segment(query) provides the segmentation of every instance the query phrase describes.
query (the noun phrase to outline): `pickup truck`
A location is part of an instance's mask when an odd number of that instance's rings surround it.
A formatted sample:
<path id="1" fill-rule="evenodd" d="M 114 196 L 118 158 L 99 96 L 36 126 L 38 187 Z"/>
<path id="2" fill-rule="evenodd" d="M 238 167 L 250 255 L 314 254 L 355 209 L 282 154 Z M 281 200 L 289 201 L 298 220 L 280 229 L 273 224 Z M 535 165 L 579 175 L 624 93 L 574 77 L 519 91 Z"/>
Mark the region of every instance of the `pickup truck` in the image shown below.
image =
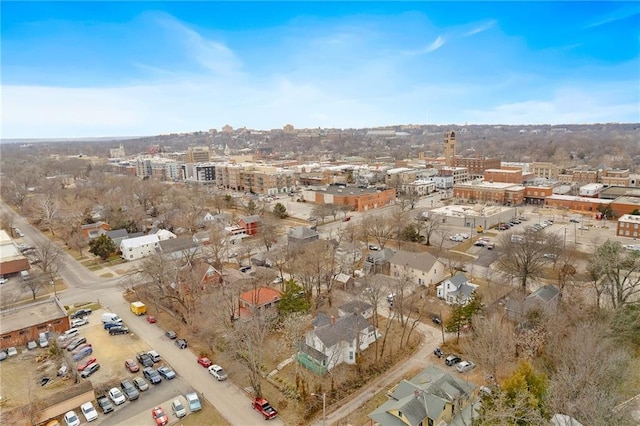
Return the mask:
<path id="1" fill-rule="evenodd" d="M 268 401 L 263 398 L 254 398 L 252 404 L 253 408 L 261 414 L 262 414 L 266 421 L 273 418 L 277 417 L 277 411 L 270 405 Z"/>

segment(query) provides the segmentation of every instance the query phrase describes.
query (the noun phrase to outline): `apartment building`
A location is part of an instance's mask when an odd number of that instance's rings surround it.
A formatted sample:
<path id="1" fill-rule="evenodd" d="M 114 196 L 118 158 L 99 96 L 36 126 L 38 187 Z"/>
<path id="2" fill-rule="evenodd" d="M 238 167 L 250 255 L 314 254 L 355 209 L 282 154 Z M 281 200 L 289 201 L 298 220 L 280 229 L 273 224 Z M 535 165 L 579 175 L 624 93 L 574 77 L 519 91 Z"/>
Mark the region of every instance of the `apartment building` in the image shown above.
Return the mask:
<path id="1" fill-rule="evenodd" d="M 454 185 L 460 183 L 468 181 L 470 178 L 469 173 L 467 168 L 461 167 L 450 167 L 446 166 L 441 168 L 440 168 L 438 172 L 438 176 L 452 176 Z"/>
<path id="2" fill-rule="evenodd" d="M 216 176 L 215 171 L 216 167 L 215 163 L 189 163 L 185 164 L 182 164 L 181 169 L 183 179 L 188 182 L 193 182 L 205 184 L 216 184 Z"/>
<path id="3" fill-rule="evenodd" d="M 194 146 L 187 149 L 186 160 L 187 163 L 208 163 L 210 160 L 210 150 L 208 146 Z"/>
<path id="4" fill-rule="evenodd" d="M 558 180 L 558 176 L 560 172 L 560 167 L 550 162 L 534 162 L 530 164 L 530 169 L 534 176 L 539 178 L 543 178 L 551 180 Z"/>
<path id="5" fill-rule="evenodd" d="M 482 182 L 474 181 L 472 182 L 462 183 L 454 185 L 454 197 L 463 200 L 470 202 L 474 202 L 493 203 L 501 205 L 518 205 L 524 203 L 524 195 L 525 187 L 509 183 L 497 182 Z"/>
<path id="6" fill-rule="evenodd" d="M 631 237 L 635 239 L 640 236 L 640 215 L 625 214 L 618 218 L 616 233 L 617 236 Z"/>
<path id="7" fill-rule="evenodd" d="M 476 177 L 482 177 L 487 169 L 501 169 L 501 160 L 498 158 L 478 157 L 476 158 L 462 158 L 458 157 L 454 159 L 453 164 L 456 167 L 462 167 L 467 169 L 469 174 L 471 178 Z"/>

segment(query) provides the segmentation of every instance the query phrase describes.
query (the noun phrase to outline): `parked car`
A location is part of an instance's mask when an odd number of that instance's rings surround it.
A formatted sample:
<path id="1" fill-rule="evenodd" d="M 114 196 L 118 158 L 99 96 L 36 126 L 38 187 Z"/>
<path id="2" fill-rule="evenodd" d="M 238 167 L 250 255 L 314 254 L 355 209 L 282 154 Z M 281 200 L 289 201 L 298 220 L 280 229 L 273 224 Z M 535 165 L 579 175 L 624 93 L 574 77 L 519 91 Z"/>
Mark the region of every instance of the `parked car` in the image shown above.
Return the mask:
<path id="1" fill-rule="evenodd" d="M 167 380 L 171 380 L 175 378 L 176 377 L 176 373 L 170 368 L 166 366 L 162 366 L 157 369 L 158 373 L 165 379 Z"/>
<path id="2" fill-rule="evenodd" d="M 5 360 L 8 356 L 6 351 L 2 350 L 0 350 L 0 361 L 1 361 Z"/>
<path id="3" fill-rule="evenodd" d="M 126 359 L 124 363 L 126 370 L 127 368 L 130 372 L 134 373 L 139 371 L 139 367 L 136 362 L 132 359 Z"/>
<path id="4" fill-rule="evenodd" d="M 198 396 L 196 392 L 186 393 L 185 398 L 189 406 L 190 411 L 193 412 L 198 411 L 202 409 L 202 406 Z"/>
<path id="5" fill-rule="evenodd" d="M 114 327 L 120 327 L 123 325 L 122 322 L 108 322 L 103 324 L 103 328 L 106 330 L 109 330 Z"/>
<path id="6" fill-rule="evenodd" d="M 85 347 L 81 350 L 73 355 L 72 359 L 75 361 L 79 361 L 84 358 L 92 354 L 94 349 L 90 346 L 86 346 L 88 347 Z"/>
<path id="7" fill-rule="evenodd" d="M 80 408 L 87 422 L 90 422 L 97 419 L 98 418 L 98 414 L 95 408 L 92 403 L 93 402 L 86 402 L 80 406 Z"/>
<path id="8" fill-rule="evenodd" d="M 120 326 L 116 326 L 118 327 L 113 327 L 109 329 L 109 334 L 112 335 L 118 335 L 127 334 L 130 332 L 129 331 L 128 327 Z"/>
<path id="9" fill-rule="evenodd" d="M 165 332 L 165 336 L 172 340 L 177 338 L 177 334 L 173 331 L 171 330 L 169 330 Z"/>
<path id="10" fill-rule="evenodd" d="M 179 399 L 175 399 L 172 403 L 172 410 L 176 417 L 181 418 L 186 416 L 187 412 L 185 408 Z"/>
<path id="11" fill-rule="evenodd" d="M 269 403 L 266 399 L 262 398 L 254 398 L 252 402 L 252 407 L 253 405 L 254 410 L 258 411 L 266 420 L 271 419 L 277 417 L 278 413 Z"/>
<path id="12" fill-rule="evenodd" d="M 150 356 L 145 352 L 141 352 L 137 354 L 136 353 L 136 358 L 139 363 L 144 367 L 151 367 L 155 364 L 154 363 Z"/>
<path id="13" fill-rule="evenodd" d="M 156 316 L 148 315 L 147 314 L 146 321 L 151 324 L 155 324 L 157 321 L 155 317 Z"/>
<path id="14" fill-rule="evenodd" d="M 86 337 L 82 336 L 80 336 L 71 340 L 66 346 L 67 351 L 72 351 L 78 347 L 82 344 L 86 343 Z"/>
<path id="15" fill-rule="evenodd" d="M 151 384 L 159 384 L 162 380 L 161 376 L 160 375 L 156 370 L 151 367 L 145 367 L 143 370 L 143 374 L 144 378 L 148 380 Z"/>
<path id="16" fill-rule="evenodd" d="M 346 216 L 343 218 L 343 222 L 347 222 L 351 220 L 352 217 L 350 216 Z"/>
<path id="17" fill-rule="evenodd" d="M 16 356 L 18 353 L 16 347 L 10 347 L 8 348 L 7 349 L 7 353 L 8 357 Z"/>
<path id="18" fill-rule="evenodd" d="M 136 377 L 134 378 L 133 379 L 133 383 L 140 392 L 145 391 L 149 389 L 149 386 L 145 379 L 141 377 Z"/>
<path id="19" fill-rule="evenodd" d="M 69 411 L 63 416 L 64 421 L 67 426 L 79 426 L 81 423 L 80 419 L 74 411 Z"/>
<path id="20" fill-rule="evenodd" d="M 475 364 L 469 361 L 461 361 L 463 362 L 459 362 L 456 366 L 456 370 L 461 373 L 463 373 L 472 370 L 475 366 Z"/>
<path id="21" fill-rule="evenodd" d="M 88 343 L 83 343 L 76 347 L 77 348 L 72 351 L 73 356 L 85 350 L 85 348 L 92 347 L 92 344 Z"/>
<path id="22" fill-rule="evenodd" d="M 437 357 L 442 358 L 444 356 L 444 352 L 440 349 L 442 348 L 437 347 L 434 351 L 434 355 L 439 356 Z"/>
<path id="23" fill-rule="evenodd" d="M 88 323 L 87 319 L 83 318 L 77 318 L 71 320 L 70 325 L 75 328 L 78 327 L 88 324 Z"/>
<path id="24" fill-rule="evenodd" d="M 431 318 L 433 323 L 437 325 L 440 325 L 442 323 L 441 319 L 437 316 L 432 316 L 432 318 Z"/>
<path id="25" fill-rule="evenodd" d="M 100 369 L 100 364 L 96 362 L 89 365 L 82 371 L 81 376 L 83 378 L 87 378 L 96 372 Z"/>
<path id="26" fill-rule="evenodd" d="M 84 370 L 90 365 L 96 362 L 98 360 L 94 357 L 77 365 L 77 370 L 80 371 L 80 372 Z"/>
<path id="27" fill-rule="evenodd" d="M 97 399 L 98 406 L 100 407 L 104 415 L 105 414 L 112 412 L 114 409 L 113 405 L 109 399 L 105 396 L 99 396 Z"/>
<path id="28" fill-rule="evenodd" d="M 8 282 L 8 279 L 4 277 L 0 277 L 0 285 L 4 284 Z"/>
<path id="29" fill-rule="evenodd" d="M 132 383 L 128 380 L 125 380 L 121 382 L 120 386 L 123 392 L 126 396 L 128 400 L 134 400 L 138 399 L 139 395 L 139 392 Z"/>
<path id="30" fill-rule="evenodd" d="M 157 426 L 163 426 L 167 424 L 168 424 L 168 418 L 163 409 L 161 406 L 157 406 L 152 409 L 151 414 L 152 412 L 152 417 L 155 421 Z"/>
<path id="31" fill-rule="evenodd" d="M 186 349 L 188 345 L 186 340 L 184 339 L 177 339 L 175 342 L 176 346 L 181 349 Z"/>
<path id="32" fill-rule="evenodd" d="M 108 395 L 115 405 L 120 405 L 126 402 L 126 398 L 124 394 L 118 388 L 114 387 L 109 390 Z"/>
<path id="33" fill-rule="evenodd" d="M 147 352 L 147 353 L 154 363 L 157 363 L 161 361 L 161 358 L 158 352 L 154 350 L 151 350 Z"/>
<path id="34" fill-rule="evenodd" d="M 198 365 L 199 364 L 206 368 L 210 367 L 213 364 L 211 360 L 207 357 L 201 357 L 197 358 Z"/>
<path id="35" fill-rule="evenodd" d="M 580 223 L 580 221 L 579 220 L 575 218 L 571 218 L 570 221 L 572 223 Z"/>
<path id="36" fill-rule="evenodd" d="M 59 341 L 68 341 L 75 337 L 79 336 L 79 330 L 76 328 L 69 328 L 71 329 L 67 330 L 60 334 L 58 338 Z"/>
<path id="37" fill-rule="evenodd" d="M 218 380 L 219 381 L 223 381 L 227 379 L 227 374 L 223 369 L 221 366 L 214 364 L 209 367 L 208 370 L 212 376 Z"/>
<path id="38" fill-rule="evenodd" d="M 70 315 L 70 318 L 73 319 L 82 318 L 92 313 L 92 310 L 90 309 L 79 309 Z"/>
<path id="39" fill-rule="evenodd" d="M 460 357 L 456 355 L 449 355 L 445 360 L 445 364 L 448 366 L 452 366 L 462 361 Z"/>

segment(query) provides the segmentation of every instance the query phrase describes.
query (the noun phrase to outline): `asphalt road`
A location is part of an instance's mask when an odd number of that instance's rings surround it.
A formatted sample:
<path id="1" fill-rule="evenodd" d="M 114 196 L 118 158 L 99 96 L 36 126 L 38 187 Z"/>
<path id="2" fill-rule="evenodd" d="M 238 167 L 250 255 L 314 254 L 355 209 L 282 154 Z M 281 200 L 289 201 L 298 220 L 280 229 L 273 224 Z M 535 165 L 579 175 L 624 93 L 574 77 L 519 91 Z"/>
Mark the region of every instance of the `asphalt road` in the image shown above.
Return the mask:
<path id="1" fill-rule="evenodd" d="M 188 350 L 181 350 L 164 337 L 163 330 L 134 315 L 117 287 L 120 278 L 102 278 L 87 269 L 69 255 L 64 253 L 58 275 L 65 281 L 69 289 L 57 294 L 63 304 L 70 304 L 92 300 L 98 300 L 105 309 L 117 313 L 127 324 L 132 332 L 137 333 L 146 344 L 158 351 L 161 355 L 188 384 L 215 407 L 230 424 L 239 425 L 251 425 L 263 421 L 262 416 L 251 408 L 250 396 L 230 381 L 218 382 L 203 368 L 196 361 L 196 357 Z M 3 202 L 0 202 L 0 211 L 10 214 L 14 219 L 14 226 L 18 227 L 25 235 L 24 239 L 31 244 L 47 240 L 45 236 L 19 216 Z M 270 425 L 284 425 L 281 419 L 277 418 L 270 421 Z M 153 408 L 145 403 L 138 406 L 149 410 Z M 133 416 L 128 411 L 124 416 Z M 132 402 L 130 410 L 135 410 Z"/>

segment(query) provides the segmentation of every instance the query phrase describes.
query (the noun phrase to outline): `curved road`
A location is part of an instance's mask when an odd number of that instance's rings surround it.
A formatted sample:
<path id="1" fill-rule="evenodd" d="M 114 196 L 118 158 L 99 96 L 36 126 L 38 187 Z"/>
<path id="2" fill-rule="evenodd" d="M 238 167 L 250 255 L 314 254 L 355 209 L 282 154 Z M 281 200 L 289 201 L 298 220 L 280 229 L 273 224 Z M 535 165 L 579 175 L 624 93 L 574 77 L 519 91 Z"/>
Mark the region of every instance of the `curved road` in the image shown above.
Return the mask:
<path id="1" fill-rule="evenodd" d="M 129 306 L 116 286 L 121 278 L 100 278 L 87 269 L 65 252 L 58 273 L 70 289 L 57 294 L 63 304 L 92 300 L 99 300 L 104 309 L 115 312 L 125 321 L 132 332 L 137 334 L 148 345 L 158 351 L 161 355 L 179 374 L 185 380 L 217 409 L 231 425 L 252 425 L 262 421 L 262 416 L 252 409 L 249 395 L 230 381 L 218 382 L 202 367 L 196 361 L 196 356 L 188 350 L 180 350 L 170 341 L 164 337 L 163 330 L 134 315 L 130 310 Z M 22 230 L 27 240 L 33 243 L 46 241 L 47 237 L 14 212 L 7 204 L 0 200 L 0 212 L 9 214 L 13 219 L 13 225 Z M 284 425 L 283 421 L 277 418 L 270 421 L 270 425 Z"/>

